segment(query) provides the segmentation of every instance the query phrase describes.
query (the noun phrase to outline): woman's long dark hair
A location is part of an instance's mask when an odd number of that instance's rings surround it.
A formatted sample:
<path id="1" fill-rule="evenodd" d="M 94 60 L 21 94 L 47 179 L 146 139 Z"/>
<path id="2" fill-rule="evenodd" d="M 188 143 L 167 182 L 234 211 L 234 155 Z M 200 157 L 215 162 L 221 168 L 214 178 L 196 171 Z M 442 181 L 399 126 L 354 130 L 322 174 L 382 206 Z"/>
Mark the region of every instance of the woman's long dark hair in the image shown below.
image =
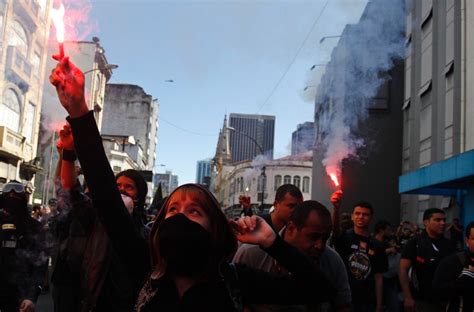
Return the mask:
<path id="1" fill-rule="evenodd" d="M 216 264 L 226 260 L 234 253 L 237 247 L 237 241 L 228 221 L 214 196 L 205 188 L 197 184 L 186 184 L 179 187 L 170 194 L 159 212 L 151 230 L 150 235 L 150 247 L 153 272 L 153 277 L 161 277 L 165 272 L 164 262 L 159 253 L 159 242 L 158 229 L 161 223 L 165 218 L 168 206 L 173 196 L 179 192 L 184 192 L 198 202 L 208 215 L 209 219 L 211 239 L 213 239 L 215 248 L 214 252 Z"/>

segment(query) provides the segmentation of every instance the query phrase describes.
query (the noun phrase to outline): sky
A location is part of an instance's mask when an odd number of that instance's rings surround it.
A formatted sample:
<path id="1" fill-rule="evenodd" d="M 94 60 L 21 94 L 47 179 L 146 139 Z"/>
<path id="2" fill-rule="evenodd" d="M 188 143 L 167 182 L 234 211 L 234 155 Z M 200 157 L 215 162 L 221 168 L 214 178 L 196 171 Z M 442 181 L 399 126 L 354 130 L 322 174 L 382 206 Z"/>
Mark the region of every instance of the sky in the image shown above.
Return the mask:
<path id="1" fill-rule="evenodd" d="M 276 115 L 274 151 L 275 159 L 291 154 L 291 135 L 299 123 L 314 120 L 314 97 L 318 80 L 324 70 L 324 66 L 318 66 L 311 70 L 311 65 L 328 63 L 332 49 L 337 42 L 337 38 L 327 39 L 320 43 L 322 37 L 340 35 L 346 23 L 357 23 L 367 0 L 212 0 L 204 1 L 190 0 L 154 1 L 120 0 L 90 0 L 92 7 L 89 18 L 97 24 L 90 35 L 99 37 L 109 63 L 119 65 L 108 83 L 126 83 L 138 85 L 160 102 L 156 171 L 163 172 L 169 170 L 178 175 L 180 184 L 196 181 L 196 161 L 214 157 L 219 132 L 226 114 L 234 113 Z"/>

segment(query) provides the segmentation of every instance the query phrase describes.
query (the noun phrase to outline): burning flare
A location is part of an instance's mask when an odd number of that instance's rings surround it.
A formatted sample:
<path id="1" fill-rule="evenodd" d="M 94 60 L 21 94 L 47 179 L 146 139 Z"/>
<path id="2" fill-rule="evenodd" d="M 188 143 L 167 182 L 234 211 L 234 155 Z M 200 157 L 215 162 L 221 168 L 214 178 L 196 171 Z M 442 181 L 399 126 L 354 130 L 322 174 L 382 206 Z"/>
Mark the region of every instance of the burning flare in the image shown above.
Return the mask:
<path id="1" fill-rule="evenodd" d="M 337 188 L 338 187 L 339 187 L 340 184 L 337 176 L 336 173 L 328 173 L 329 176 Z"/>
<path id="2" fill-rule="evenodd" d="M 64 5 L 61 3 L 58 9 L 52 9 L 51 14 L 52 20 L 56 30 L 56 37 L 59 44 L 59 50 L 60 58 L 64 58 L 64 45 L 63 47 L 65 32 L 64 20 L 65 10 Z"/>

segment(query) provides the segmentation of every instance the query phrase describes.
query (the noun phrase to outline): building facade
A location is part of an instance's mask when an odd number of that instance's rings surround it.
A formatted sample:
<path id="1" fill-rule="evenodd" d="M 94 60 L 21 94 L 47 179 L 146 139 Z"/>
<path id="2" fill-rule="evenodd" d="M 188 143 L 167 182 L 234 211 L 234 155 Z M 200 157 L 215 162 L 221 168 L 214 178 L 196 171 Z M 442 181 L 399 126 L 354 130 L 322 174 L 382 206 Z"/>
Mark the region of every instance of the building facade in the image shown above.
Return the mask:
<path id="1" fill-rule="evenodd" d="M 315 103 L 315 117 L 316 139 L 312 180 L 318 182 L 312 183 L 312 198 L 330 207 L 330 195 L 339 188 L 345 193 L 341 209 L 344 213 L 352 211 L 352 205 L 360 201 L 368 201 L 374 206 L 375 218 L 398 224 L 400 216 L 400 196 L 398 192 L 398 176 L 400 172 L 402 137 L 403 75 L 403 64 L 401 60 L 390 60 L 392 49 L 398 49 L 402 55 L 404 42 L 399 29 L 392 29 L 394 23 L 386 17 L 384 10 L 393 14 L 392 18 L 399 19 L 397 14 L 388 7 L 401 5 L 398 14 L 404 15 L 402 2 L 393 0 L 369 1 L 358 24 L 346 26 L 337 45 L 334 49 L 317 91 Z M 324 163 L 329 163 L 332 157 L 337 157 L 348 150 L 347 155 L 340 164 L 340 187 L 336 187 L 328 176 Z M 366 49 L 372 45 L 377 45 L 378 49 Z M 385 56 L 384 62 L 379 64 Z"/>
<path id="2" fill-rule="evenodd" d="M 28 184 L 33 188 L 31 182 L 35 173 L 40 170 L 39 162 L 37 158 L 37 149 L 40 120 L 40 113 L 42 106 L 43 85 L 49 84 L 45 78 L 45 66 L 48 56 L 48 41 L 51 23 L 50 18 L 50 10 L 53 2 L 48 0 L 34 1 L 1 0 L 0 5 L 0 142 L 0 187 L 9 180 L 18 180 Z"/>
<path id="3" fill-rule="evenodd" d="M 197 162 L 196 177 L 196 183 L 201 184 L 206 184 L 206 177 L 211 177 L 211 159 L 204 159 L 206 160 L 201 160 Z"/>
<path id="4" fill-rule="evenodd" d="M 230 149 L 232 157 L 232 162 L 236 163 L 241 161 L 252 160 L 258 155 L 264 155 L 273 160 L 275 124 L 275 116 L 241 114 L 240 114 L 231 113 L 229 117 L 230 137 L 229 136 Z"/>
<path id="5" fill-rule="evenodd" d="M 263 211 L 267 211 L 272 207 L 278 187 L 284 184 L 293 184 L 299 188 L 302 192 L 305 200 L 311 199 L 312 151 L 295 156 L 289 156 L 274 160 L 269 161 L 263 166 L 256 166 L 250 161 L 246 161 L 233 165 L 228 165 L 224 171 L 225 178 L 221 184 L 217 197 L 224 211 L 227 216 L 233 218 L 239 215 L 242 209 L 239 203 L 239 195 L 250 196 L 252 206 L 255 212 L 261 212 L 263 202 Z"/>
<path id="6" fill-rule="evenodd" d="M 156 189 L 161 183 L 163 197 L 164 196 L 167 196 L 174 190 L 179 186 L 178 176 L 173 174 L 172 171 L 167 171 L 164 173 L 158 173 L 154 174 L 154 185 Z"/>
<path id="7" fill-rule="evenodd" d="M 315 133 L 314 122 L 306 122 L 302 124 L 298 124 L 297 129 L 292 134 L 291 155 L 295 155 L 303 153 L 308 151 L 312 151 L 314 147 L 315 139 Z"/>
<path id="8" fill-rule="evenodd" d="M 402 168 L 403 174 L 400 179 L 400 192 L 406 194 L 402 198 L 402 218 L 421 221 L 424 210 L 431 207 L 446 208 L 449 218 L 460 216 L 466 222 L 474 219 L 474 207 L 473 170 L 468 170 L 474 161 L 474 154 L 470 152 L 474 147 L 474 90 L 471 86 L 474 81 L 474 40 L 470 34 L 474 20 L 474 2 L 466 0 L 454 1 L 455 0 L 431 1 L 407 1 L 406 20 L 405 88 L 403 112 L 403 157 Z"/>
<path id="9" fill-rule="evenodd" d="M 151 95 L 147 94 L 140 86 L 128 84 L 107 84 L 105 91 L 105 102 L 104 115 L 102 125 L 102 134 L 106 136 L 119 136 L 126 137 L 133 136 L 136 145 L 139 145 L 143 153 L 140 158 L 134 159 L 141 170 L 153 170 L 156 154 L 155 150 L 157 142 L 158 118 L 159 105 L 157 100 L 153 99 Z"/>

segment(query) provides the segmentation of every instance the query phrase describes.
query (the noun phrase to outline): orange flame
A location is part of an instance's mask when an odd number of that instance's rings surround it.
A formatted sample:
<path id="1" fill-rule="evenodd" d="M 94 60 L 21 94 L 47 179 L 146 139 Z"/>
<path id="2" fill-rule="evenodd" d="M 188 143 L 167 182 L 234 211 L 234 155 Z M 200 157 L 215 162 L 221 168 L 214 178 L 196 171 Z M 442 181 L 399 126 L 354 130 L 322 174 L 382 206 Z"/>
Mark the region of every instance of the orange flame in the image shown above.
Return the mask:
<path id="1" fill-rule="evenodd" d="M 338 179 L 335 173 L 330 173 L 329 175 L 331 179 L 334 183 L 337 188 L 340 184 Z"/>
<path id="2" fill-rule="evenodd" d="M 51 14 L 52 20 L 56 30 L 56 36 L 57 40 L 60 44 L 64 42 L 65 30 L 64 21 L 65 9 L 63 4 L 61 3 L 58 9 L 52 9 Z"/>

